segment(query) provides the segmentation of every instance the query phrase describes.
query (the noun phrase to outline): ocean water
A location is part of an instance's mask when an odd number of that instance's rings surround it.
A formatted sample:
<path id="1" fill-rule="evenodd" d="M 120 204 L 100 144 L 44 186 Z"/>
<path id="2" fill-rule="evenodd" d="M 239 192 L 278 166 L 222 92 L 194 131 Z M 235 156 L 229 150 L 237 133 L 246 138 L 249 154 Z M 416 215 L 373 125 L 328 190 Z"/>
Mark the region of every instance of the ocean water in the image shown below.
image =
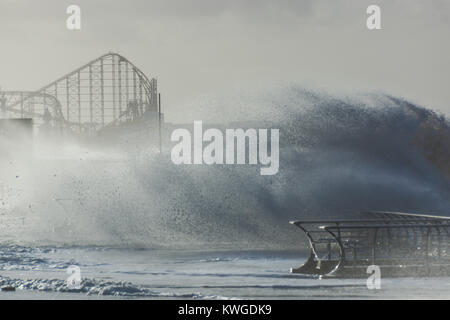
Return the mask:
<path id="1" fill-rule="evenodd" d="M 288 269 L 299 266 L 307 254 L 307 242 L 299 229 L 289 224 L 288 220 L 357 217 L 358 212 L 369 210 L 396 211 L 448 215 L 450 207 L 449 161 L 450 135 L 448 120 L 425 108 L 382 94 L 337 96 L 293 86 L 267 96 L 214 103 L 191 110 L 185 121 L 202 120 L 233 128 L 236 122 L 249 123 L 256 128 L 280 128 L 280 170 L 276 176 L 260 176 L 258 166 L 176 166 L 170 160 L 169 152 L 159 154 L 149 146 L 129 146 L 137 153 L 66 141 L 57 143 L 37 138 L 32 161 L 18 162 L 0 159 L 0 281 L 2 285 L 17 287 L 16 292 L 0 292 L 0 298 L 20 297 L 41 298 L 93 297 L 228 299 L 239 298 L 447 298 L 449 279 L 382 279 L 382 290 L 367 290 L 365 279 L 347 280 L 309 278 L 290 274 Z M 68 290 L 66 269 L 71 265 L 80 266 L 83 283 L 81 290 Z M 220 114 L 224 108 L 230 112 Z"/>
<path id="2" fill-rule="evenodd" d="M 289 251 L 196 251 L 98 248 L 90 247 L 60 248 L 48 247 L 34 248 L 11 246 L 1 248 L 2 256 L 0 266 L 1 277 L 0 282 L 2 286 L 16 286 L 16 292 L 0 292 L 0 299 L 26 298 L 31 299 L 220 299 L 424 299 L 450 299 L 450 278 L 381 278 L 381 289 L 368 290 L 365 279 L 319 279 L 315 277 L 306 277 L 289 273 L 289 268 L 303 262 L 302 253 Z M 82 283 L 80 289 L 69 289 L 66 282 L 68 275 L 65 270 L 71 265 L 80 266 Z"/>

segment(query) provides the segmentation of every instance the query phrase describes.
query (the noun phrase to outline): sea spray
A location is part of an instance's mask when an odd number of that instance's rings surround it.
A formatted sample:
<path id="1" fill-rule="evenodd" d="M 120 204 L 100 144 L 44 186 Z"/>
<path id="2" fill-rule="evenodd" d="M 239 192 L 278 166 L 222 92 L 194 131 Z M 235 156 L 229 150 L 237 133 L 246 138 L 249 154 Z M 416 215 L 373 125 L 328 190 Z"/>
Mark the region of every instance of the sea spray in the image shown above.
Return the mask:
<path id="1" fill-rule="evenodd" d="M 251 125 L 256 128 L 280 127 L 280 171 L 274 176 L 260 176 L 257 168 L 250 166 L 178 166 L 173 164 L 169 154 L 145 153 L 125 153 L 113 161 L 92 158 L 78 157 L 62 160 L 39 160 L 29 169 L 8 192 L 23 191 L 20 197 L 9 197 L 8 209 L 2 209 L 2 220 L 9 223 L 2 228 L 2 236 L 12 242 L 43 243 L 66 245 L 101 245 L 143 247 L 198 248 L 297 248 L 302 236 L 286 222 L 293 219 L 355 216 L 360 210 L 386 210 L 446 214 L 450 207 L 449 182 L 440 167 L 425 154 L 422 147 L 428 144 L 418 141 L 424 120 L 417 111 L 430 112 L 389 96 L 377 94 L 343 97 L 323 94 L 297 87 L 291 87 L 265 101 L 252 104 L 259 108 Z M 222 119 L 221 126 L 233 128 L 240 116 L 233 112 L 234 120 Z M 209 123 L 215 123 L 215 107 L 211 106 Z M 100 151 L 81 146 L 76 146 L 82 153 Z M 436 149 L 434 159 L 445 156 L 445 151 Z M 247 123 L 252 119 L 242 118 Z"/>

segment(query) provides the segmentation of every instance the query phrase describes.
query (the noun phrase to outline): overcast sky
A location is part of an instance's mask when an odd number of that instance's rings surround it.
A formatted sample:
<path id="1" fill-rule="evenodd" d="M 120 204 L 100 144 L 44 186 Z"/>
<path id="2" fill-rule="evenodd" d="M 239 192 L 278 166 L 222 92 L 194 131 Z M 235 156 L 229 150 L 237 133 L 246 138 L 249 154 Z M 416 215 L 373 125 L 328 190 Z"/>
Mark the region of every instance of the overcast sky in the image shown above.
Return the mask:
<path id="1" fill-rule="evenodd" d="M 274 85 L 296 82 L 314 84 L 320 87 L 350 90 L 383 91 L 404 97 L 450 115 L 450 0 L 390 0 L 386 1 L 344 0 L 158 0 L 113 1 L 99 0 L 73 1 L 57 0 L 0 0 L 0 86 L 6 90 L 35 90 L 102 54 L 110 51 L 117 52 L 127 57 L 149 76 L 158 76 L 160 90 L 164 96 L 164 107 L 169 118 L 184 105 L 206 95 L 221 95 L 238 90 L 250 90 L 254 87 L 269 89 Z M 78 4 L 82 11 L 82 31 L 70 31 L 66 29 L 66 7 L 71 4 Z M 379 4 L 382 10 L 382 30 L 370 31 L 366 28 L 366 7 L 371 4 Z"/>

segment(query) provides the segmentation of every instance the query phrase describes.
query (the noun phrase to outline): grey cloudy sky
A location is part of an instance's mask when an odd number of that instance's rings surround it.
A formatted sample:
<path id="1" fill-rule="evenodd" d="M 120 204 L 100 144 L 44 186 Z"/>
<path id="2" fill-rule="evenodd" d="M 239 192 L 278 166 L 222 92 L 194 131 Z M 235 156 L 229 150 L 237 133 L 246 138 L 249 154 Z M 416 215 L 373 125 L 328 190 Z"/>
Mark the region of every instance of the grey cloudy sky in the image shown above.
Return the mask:
<path id="1" fill-rule="evenodd" d="M 313 84 L 323 88 L 351 90 L 383 91 L 404 97 L 450 115 L 450 0 L 388 0 L 384 1 L 346 0 L 133 0 L 128 1 L 84 0 L 0 0 L 0 84 L 3 89 L 34 90 L 79 66 L 109 51 L 121 53 L 132 61 L 149 76 L 158 76 L 160 89 L 164 95 L 165 109 L 170 119 L 185 105 L 205 95 L 221 95 L 238 90 L 250 90 L 254 87 L 269 89 L 273 86 L 295 82 Z M 79 4 L 82 11 L 82 31 L 67 31 L 66 26 L 66 7 L 71 4 Z M 383 30 L 369 31 L 366 27 L 366 7 L 371 4 L 381 5 Z"/>

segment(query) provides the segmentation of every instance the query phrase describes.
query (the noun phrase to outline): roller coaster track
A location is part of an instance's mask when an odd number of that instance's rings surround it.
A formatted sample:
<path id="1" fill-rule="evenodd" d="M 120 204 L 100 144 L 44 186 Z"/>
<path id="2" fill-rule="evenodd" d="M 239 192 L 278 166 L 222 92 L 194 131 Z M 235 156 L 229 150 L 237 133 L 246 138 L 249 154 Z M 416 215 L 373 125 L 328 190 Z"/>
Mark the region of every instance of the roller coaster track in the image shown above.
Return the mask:
<path id="1" fill-rule="evenodd" d="M 55 119 L 59 119 L 63 122 L 63 117 L 61 111 L 61 106 L 58 100 L 54 96 L 39 92 L 13 91 L 0 91 L 0 112 L 13 114 L 22 118 L 31 117 L 31 118 L 38 117 L 42 117 L 45 109 L 51 110 L 51 113 Z"/>
<path id="2" fill-rule="evenodd" d="M 68 129 L 72 132 L 93 134 L 100 131 L 109 126 L 119 125 L 124 122 L 132 122 L 144 119 L 150 115 L 158 114 L 157 82 L 155 78 L 150 79 L 132 63 L 124 57 L 115 53 L 108 53 L 97 58 L 69 73 L 33 92 L 11 91 L 0 91 L 0 115 L 5 118 L 18 117 L 32 117 L 37 124 L 50 122 L 54 125 Z"/>

